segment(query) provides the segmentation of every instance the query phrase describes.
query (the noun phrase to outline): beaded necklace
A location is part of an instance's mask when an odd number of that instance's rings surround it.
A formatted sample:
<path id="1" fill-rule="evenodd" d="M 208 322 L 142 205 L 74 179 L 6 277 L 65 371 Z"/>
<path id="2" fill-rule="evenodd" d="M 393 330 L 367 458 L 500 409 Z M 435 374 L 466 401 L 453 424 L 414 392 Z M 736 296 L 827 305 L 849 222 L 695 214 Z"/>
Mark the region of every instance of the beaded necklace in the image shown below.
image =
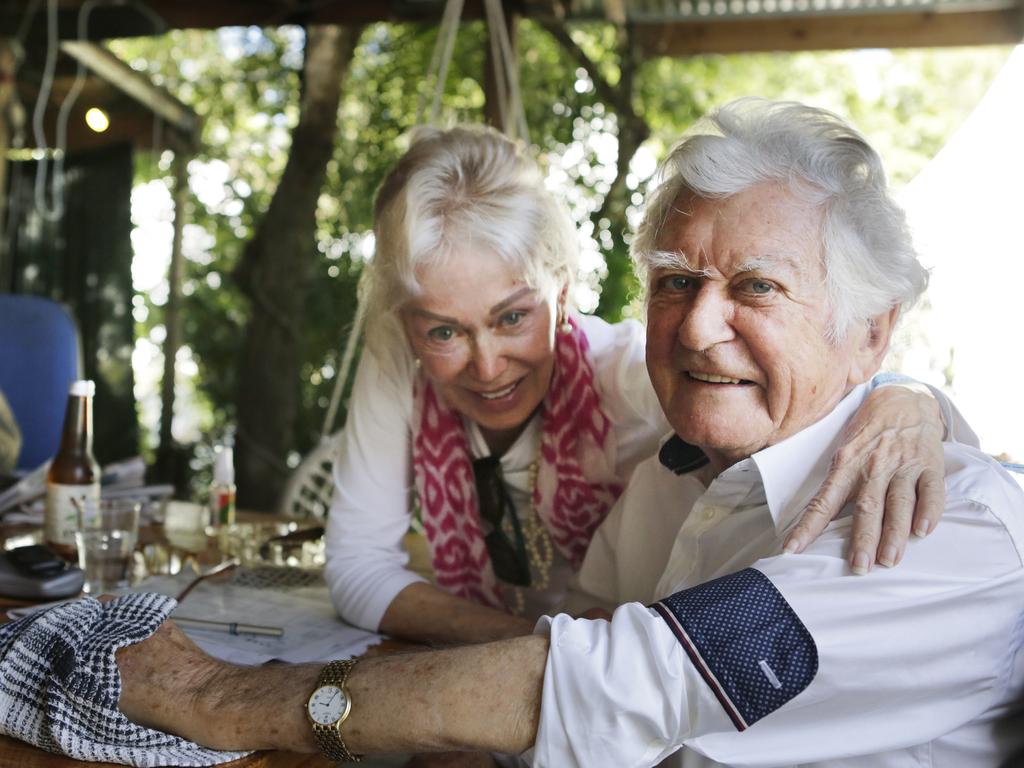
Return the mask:
<path id="1" fill-rule="evenodd" d="M 521 522 L 521 530 L 530 565 L 531 575 L 531 588 L 539 592 L 545 590 L 550 584 L 550 572 L 554 559 L 554 549 L 550 534 L 540 518 L 535 501 L 535 493 L 539 464 L 535 459 L 529 466 L 528 492 L 530 500 L 530 508 L 526 520 Z M 509 609 L 516 615 L 523 615 L 525 611 L 525 595 L 523 587 L 513 587 L 512 591 L 513 599 Z M 512 536 L 511 521 L 506 519 L 503 523 L 507 535 Z"/>

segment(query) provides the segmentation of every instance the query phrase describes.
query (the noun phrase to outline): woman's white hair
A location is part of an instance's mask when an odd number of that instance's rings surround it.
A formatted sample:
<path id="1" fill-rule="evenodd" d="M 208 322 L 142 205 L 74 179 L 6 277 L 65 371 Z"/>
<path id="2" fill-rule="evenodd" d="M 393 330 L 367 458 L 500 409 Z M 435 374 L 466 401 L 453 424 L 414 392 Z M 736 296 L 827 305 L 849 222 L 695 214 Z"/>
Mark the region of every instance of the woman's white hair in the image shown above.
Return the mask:
<path id="1" fill-rule="evenodd" d="M 566 206 L 546 189 L 539 166 L 515 143 L 493 129 L 467 126 L 448 129 L 419 128 L 414 132 L 410 148 L 384 180 L 377 193 L 374 211 L 375 255 L 367 266 L 367 342 L 379 357 L 402 337 L 397 311 L 421 290 L 416 271 L 424 267 L 446 269 L 445 262 L 455 252 L 471 252 L 480 259 L 480 273 L 486 275 L 493 258 L 511 264 L 529 285 L 543 290 L 569 283 L 577 273 L 578 245 L 574 227 Z"/>
<path id="2" fill-rule="evenodd" d="M 764 182 L 786 183 L 797 196 L 823 208 L 822 245 L 828 295 L 832 312 L 830 338 L 841 339 L 853 323 L 867 321 L 897 305 L 908 308 L 927 287 L 928 275 L 917 259 L 903 211 L 890 195 L 880 157 L 861 135 L 833 113 L 794 102 L 774 102 L 756 98 L 744 98 L 729 103 L 700 121 L 672 151 L 659 170 L 662 182 L 649 201 L 632 248 L 639 275 L 646 286 L 648 274 L 666 257 L 656 248 L 660 233 L 681 194 L 710 199 L 729 197 Z"/>

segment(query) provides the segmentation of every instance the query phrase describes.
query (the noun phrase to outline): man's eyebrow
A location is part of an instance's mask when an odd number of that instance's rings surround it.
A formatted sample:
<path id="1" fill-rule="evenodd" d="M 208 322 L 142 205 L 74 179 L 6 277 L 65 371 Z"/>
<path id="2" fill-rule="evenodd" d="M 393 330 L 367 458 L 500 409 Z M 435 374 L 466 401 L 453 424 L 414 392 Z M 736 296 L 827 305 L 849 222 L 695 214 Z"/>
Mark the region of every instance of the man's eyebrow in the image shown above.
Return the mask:
<path id="1" fill-rule="evenodd" d="M 679 250 L 666 251 L 662 250 L 656 250 L 649 253 L 646 259 L 650 271 L 662 269 L 672 269 L 685 271 L 695 275 L 710 275 L 709 269 L 692 266 L 686 254 Z"/>
<path id="2" fill-rule="evenodd" d="M 525 286 L 524 287 L 515 292 L 505 299 L 493 306 L 489 311 L 489 315 L 494 315 L 502 311 L 510 305 L 522 298 L 524 296 L 535 291 L 531 286 Z"/>
<path id="3" fill-rule="evenodd" d="M 769 253 L 749 258 L 737 265 L 736 270 L 737 274 L 756 271 L 767 268 L 780 267 L 787 268 L 797 274 L 802 274 L 805 270 L 803 263 L 799 259 L 784 253 Z"/>

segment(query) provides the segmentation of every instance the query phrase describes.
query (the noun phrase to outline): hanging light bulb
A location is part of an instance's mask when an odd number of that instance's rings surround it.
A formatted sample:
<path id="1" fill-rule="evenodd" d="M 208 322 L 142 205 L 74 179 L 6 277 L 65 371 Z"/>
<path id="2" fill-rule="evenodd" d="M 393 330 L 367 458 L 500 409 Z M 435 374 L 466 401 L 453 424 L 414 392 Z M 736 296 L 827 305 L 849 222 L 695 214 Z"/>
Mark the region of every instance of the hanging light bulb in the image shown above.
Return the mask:
<path id="1" fill-rule="evenodd" d="M 97 107 L 90 107 L 85 114 L 85 121 L 89 128 L 98 133 L 102 133 L 108 129 L 110 123 L 108 115 L 101 109 Z"/>

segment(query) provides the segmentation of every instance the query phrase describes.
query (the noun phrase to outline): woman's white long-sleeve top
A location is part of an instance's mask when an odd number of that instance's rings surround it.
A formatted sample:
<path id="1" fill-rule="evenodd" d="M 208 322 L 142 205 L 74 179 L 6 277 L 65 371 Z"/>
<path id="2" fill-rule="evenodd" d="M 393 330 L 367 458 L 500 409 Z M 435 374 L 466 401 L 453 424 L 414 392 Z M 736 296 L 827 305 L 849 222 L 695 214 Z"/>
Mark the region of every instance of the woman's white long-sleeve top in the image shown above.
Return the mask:
<path id="1" fill-rule="evenodd" d="M 414 360 L 404 345 L 386 362 L 365 351 L 356 374 L 346 427 L 341 436 L 334 473 L 335 490 L 327 528 L 327 582 L 338 613 L 349 623 L 376 631 L 389 604 L 409 584 L 424 580 L 407 568 L 408 557 L 400 542 L 410 526 L 413 495 L 412 453 Z M 587 337 L 597 387 L 605 413 L 611 421 L 618 475 L 626 480 L 640 461 L 652 454 L 668 428 L 648 378 L 644 358 L 645 329 L 635 320 L 612 325 L 591 315 L 576 318 Z M 517 510 L 529 509 L 529 467 L 536 459 L 540 433 L 539 417 L 535 417 L 500 461 Z M 569 574 L 563 560 L 551 572 L 548 603 L 564 592 Z M 466 423 L 472 457 L 487 456 L 488 450 L 474 422 Z"/>

